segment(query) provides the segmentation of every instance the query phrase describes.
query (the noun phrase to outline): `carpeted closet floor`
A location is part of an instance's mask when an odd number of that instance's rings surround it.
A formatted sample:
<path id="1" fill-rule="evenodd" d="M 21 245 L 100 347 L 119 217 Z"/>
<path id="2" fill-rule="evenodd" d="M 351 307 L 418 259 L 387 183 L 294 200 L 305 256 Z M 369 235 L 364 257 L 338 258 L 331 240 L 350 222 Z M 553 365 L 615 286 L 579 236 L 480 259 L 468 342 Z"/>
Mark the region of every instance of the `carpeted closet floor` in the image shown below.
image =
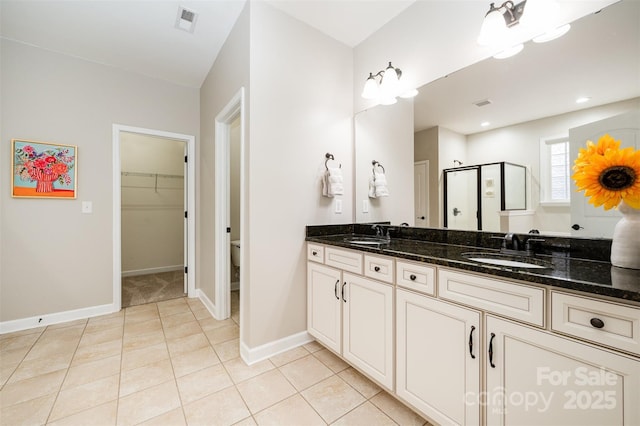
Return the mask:
<path id="1" fill-rule="evenodd" d="M 122 278 L 122 307 L 134 306 L 144 304 L 153 303 L 183 297 L 184 274 L 182 270 L 173 271 L 146 275 L 142 275 Z"/>

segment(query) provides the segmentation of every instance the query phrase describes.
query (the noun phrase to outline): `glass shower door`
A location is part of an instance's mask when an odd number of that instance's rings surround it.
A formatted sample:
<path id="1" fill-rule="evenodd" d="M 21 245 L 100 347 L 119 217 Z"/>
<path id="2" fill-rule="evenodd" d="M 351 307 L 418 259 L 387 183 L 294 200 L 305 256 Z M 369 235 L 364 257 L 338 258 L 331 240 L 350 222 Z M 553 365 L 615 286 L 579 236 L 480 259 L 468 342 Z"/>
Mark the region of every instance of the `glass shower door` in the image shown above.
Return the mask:
<path id="1" fill-rule="evenodd" d="M 445 171 L 446 186 L 445 203 L 446 214 L 445 225 L 448 229 L 467 230 L 478 230 L 478 172 L 479 168 L 475 167 L 474 168 Z"/>

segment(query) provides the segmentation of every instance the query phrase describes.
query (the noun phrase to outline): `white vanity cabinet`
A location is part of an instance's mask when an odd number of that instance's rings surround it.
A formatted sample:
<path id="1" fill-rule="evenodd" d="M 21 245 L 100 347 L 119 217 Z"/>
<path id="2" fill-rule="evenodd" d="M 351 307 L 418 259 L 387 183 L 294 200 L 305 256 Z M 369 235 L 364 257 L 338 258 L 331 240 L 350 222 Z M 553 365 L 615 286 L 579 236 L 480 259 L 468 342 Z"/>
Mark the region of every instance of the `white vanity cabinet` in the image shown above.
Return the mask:
<path id="1" fill-rule="evenodd" d="M 636 425 L 640 424 L 640 364 L 637 359 L 568 339 L 531 327 L 486 315 L 486 343 L 487 347 L 486 374 L 486 424 L 491 425 Z"/>
<path id="2" fill-rule="evenodd" d="M 328 348 L 341 355 L 354 366 L 388 389 L 393 391 L 394 383 L 394 355 L 395 351 L 393 289 L 391 285 L 357 275 L 362 273 L 363 254 L 352 251 L 326 247 L 324 251 L 325 264 L 318 264 L 316 256 L 310 257 L 307 263 L 307 331 Z M 372 261 L 377 261 L 372 256 L 366 256 Z M 378 258 L 382 263 L 386 258 Z"/>
<path id="3" fill-rule="evenodd" d="M 337 353 L 341 353 L 342 333 L 342 305 L 340 295 L 342 288 L 342 272 L 338 270 L 316 263 L 308 262 L 307 267 L 307 331 L 320 342 Z"/>
<path id="4" fill-rule="evenodd" d="M 397 345 L 396 394 L 439 424 L 480 425 L 480 404 L 476 396 L 480 395 L 481 353 L 480 312 L 401 289 L 397 289 L 396 295 L 397 329 L 396 335 Z"/>
<path id="5" fill-rule="evenodd" d="M 316 244 L 308 252 L 308 331 L 322 343 L 380 384 L 433 423 L 445 425 L 640 425 L 640 307 L 563 289 L 401 259 Z"/>
<path id="6" fill-rule="evenodd" d="M 394 356 L 395 352 L 393 326 L 394 322 L 393 309 L 393 290 L 392 286 L 349 273 L 344 273 L 343 278 L 345 285 L 343 304 L 343 342 L 342 353 L 345 359 L 388 389 L 393 391 L 394 379 Z"/>

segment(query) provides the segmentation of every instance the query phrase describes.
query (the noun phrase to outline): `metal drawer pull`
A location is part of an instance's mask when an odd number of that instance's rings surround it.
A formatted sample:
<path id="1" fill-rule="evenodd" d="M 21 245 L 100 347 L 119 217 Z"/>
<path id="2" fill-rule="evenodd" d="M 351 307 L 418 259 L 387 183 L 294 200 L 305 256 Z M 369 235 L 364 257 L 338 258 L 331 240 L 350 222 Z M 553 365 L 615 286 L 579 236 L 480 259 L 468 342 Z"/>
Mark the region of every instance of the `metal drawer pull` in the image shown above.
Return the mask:
<path id="1" fill-rule="evenodd" d="M 490 340 L 488 352 L 489 356 L 489 362 L 491 367 L 494 368 L 495 368 L 495 364 L 493 362 L 493 339 L 495 338 L 495 334 L 493 333 L 491 333 L 491 338 Z"/>
<path id="2" fill-rule="evenodd" d="M 411 281 L 415 281 L 417 277 L 415 276 L 417 275 L 411 274 L 409 278 L 410 278 Z"/>
<path id="3" fill-rule="evenodd" d="M 342 286 L 341 292 L 342 296 L 342 300 L 346 303 L 347 301 L 344 296 L 344 292 L 346 284 L 346 280 Z"/>
<path id="4" fill-rule="evenodd" d="M 318 252 L 316 251 L 312 251 L 312 255 L 315 256 L 317 256 Z"/>
<path id="5" fill-rule="evenodd" d="M 379 266 L 375 266 L 374 269 L 375 272 L 379 272 L 380 271 L 380 267 Z"/>
<path id="6" fill-rule="evenodd" d="M 599 328 L 597 329 L 603 328 L 605 324 L 604 323 L 601 319 L 597 318 L 593 318 L 590 320 L 590 324 L 595 328 Z"/>
<path id="7" fill-rule="evenodd" d="M 474 359 L 476 358 L 474 354 L 473 353 L 473 331 L 475 330 L 475 326 L 472 325 L 471 328 L 469 338 L 469 352 L 472 359 Z"/>
<path id="8" fill-rule="evenodd" d="M 339 298 L 337 288 L 340 280 L 338 279 L 335 284 L 334 289 L 334 294 L 337 300 L 341 299 Z"/>

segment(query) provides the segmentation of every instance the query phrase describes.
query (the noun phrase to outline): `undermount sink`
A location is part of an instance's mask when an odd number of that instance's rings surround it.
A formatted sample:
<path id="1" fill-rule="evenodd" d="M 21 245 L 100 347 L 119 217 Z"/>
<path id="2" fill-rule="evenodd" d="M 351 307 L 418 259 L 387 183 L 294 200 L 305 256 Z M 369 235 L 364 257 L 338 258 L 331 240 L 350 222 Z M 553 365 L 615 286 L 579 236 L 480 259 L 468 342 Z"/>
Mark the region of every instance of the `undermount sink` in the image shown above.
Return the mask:
<path id="1" fill-rule="evenodd" d="M 381 237 L 377 237 L 355 236 L 347 237 L 343 241 L 353 244 L 368 245 L 376 245 L 385 244 L 390 242 L 389 240 Z"/>
<path id="2" fill-rule="evenodd" d="M 468 253 L 462 253 L 462 256 L 469 260 L 480 263 L 508 267 L 534 269 L 553 269 L 553 265 L 549 262 L 536 258 L 528 256 L 523 256 L 495 253 L 472 252 Z"/>

